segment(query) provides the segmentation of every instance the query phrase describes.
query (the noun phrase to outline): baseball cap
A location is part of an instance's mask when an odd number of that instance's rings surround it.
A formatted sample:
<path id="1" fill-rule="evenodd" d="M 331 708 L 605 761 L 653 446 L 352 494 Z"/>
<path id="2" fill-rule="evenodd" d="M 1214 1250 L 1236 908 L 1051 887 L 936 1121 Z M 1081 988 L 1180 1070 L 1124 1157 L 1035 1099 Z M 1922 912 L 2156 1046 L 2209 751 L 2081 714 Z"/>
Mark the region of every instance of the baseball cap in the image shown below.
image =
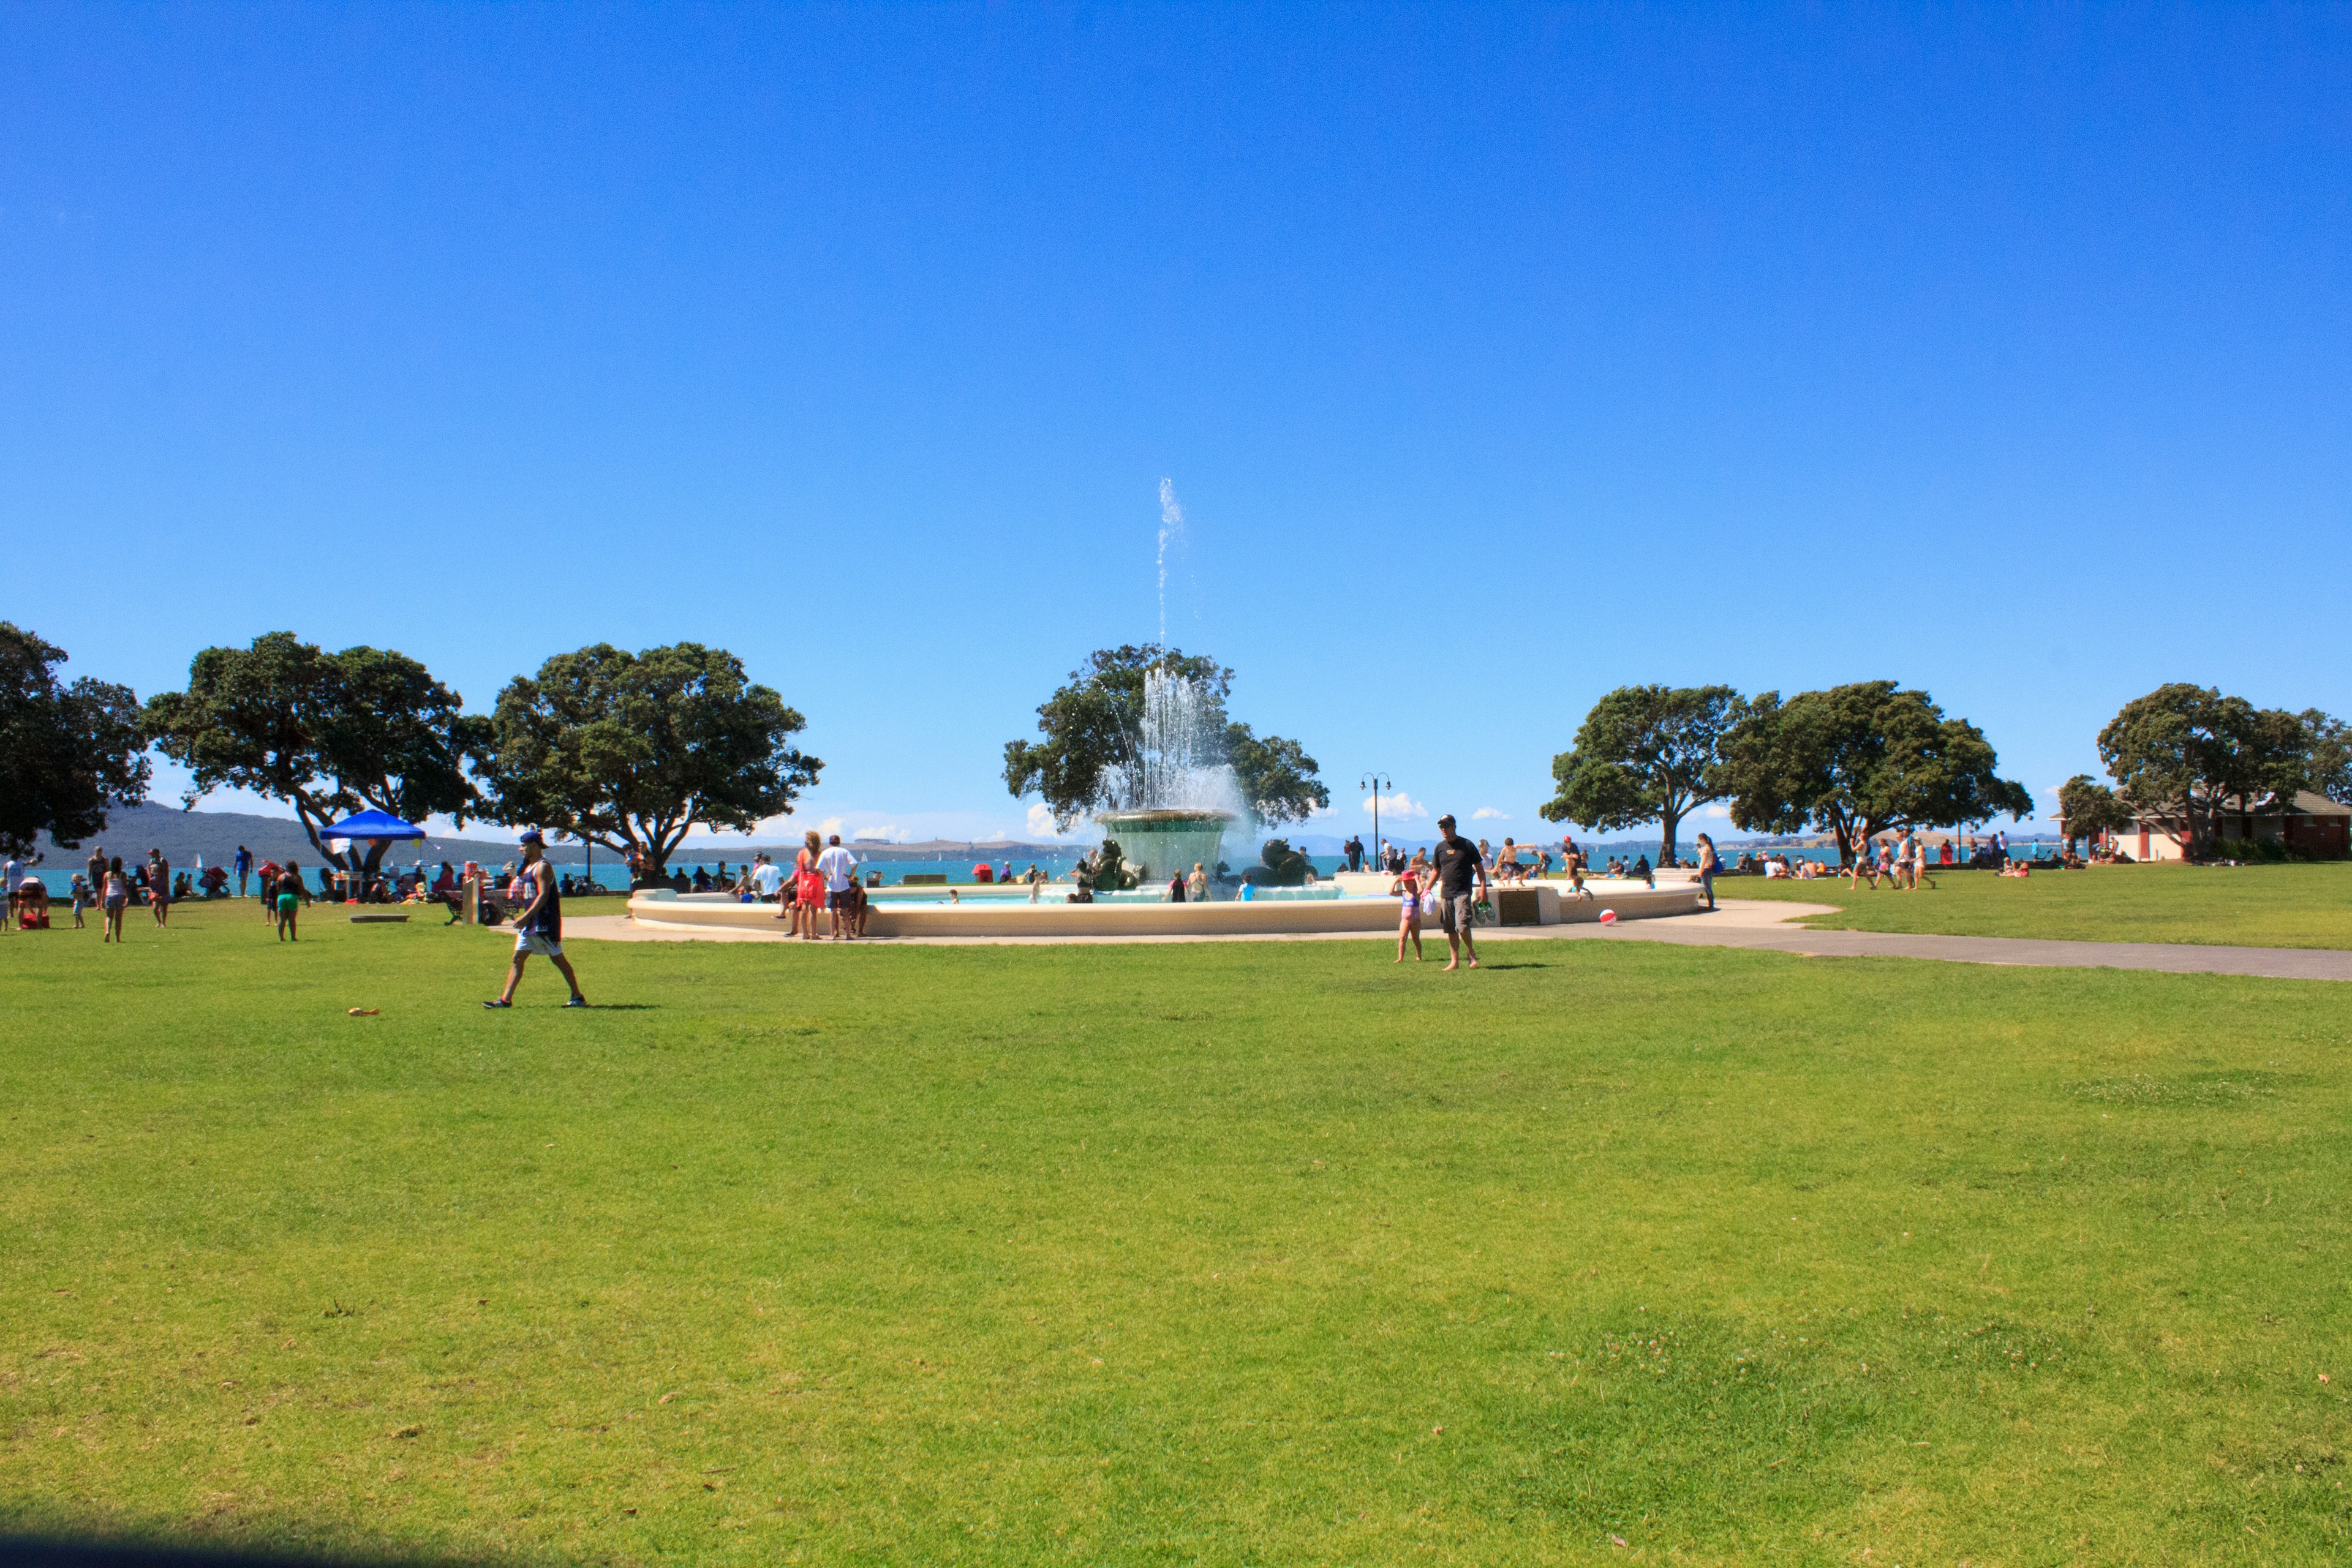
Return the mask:
<path id="1" fill-rule="evenodd" d="M 541 831 L 536 829 L 530 829 L 523 832 L 519 838 L 520 844 L 544 846 L 544 837 Z"/>

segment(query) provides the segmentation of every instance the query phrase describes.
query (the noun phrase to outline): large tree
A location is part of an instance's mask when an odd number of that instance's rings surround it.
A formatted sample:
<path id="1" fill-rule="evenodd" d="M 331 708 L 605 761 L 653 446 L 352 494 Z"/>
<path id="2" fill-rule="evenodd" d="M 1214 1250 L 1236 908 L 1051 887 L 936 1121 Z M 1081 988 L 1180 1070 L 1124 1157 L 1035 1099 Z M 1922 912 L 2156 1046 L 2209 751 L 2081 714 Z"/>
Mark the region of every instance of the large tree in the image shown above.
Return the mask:
<path id="1" fill-rule="evenodd" d="M 2096 783 L 2087 774 L 2077 774 L 2066 781 L 2057 791 L 2061 828 L 2070 847 L 2076 839 L 2097 837 L 2102 833 L 2125 830 L 2132 821 L 2131 810 L 2109 787 Z"/>
<path id="2" fill-rule="evenodd" d="M 1297 742 L 1276 736 L 1257 737 L 1245 722 L 1230 721 L 1224 729 L 1225 752 L 1245 802 L 1261 823 L 1273 826 L 1303 820 L 1329 805 L 1329 791 L 1318 775 L 1318 763 Z"/>
<path id="3" fill-rule="evenodd" d="M 1328 804 L 1328 790 L 1317 775 L 1318 765 L 1299 742 L 1276 735 L 1260 736 L 1224 712 L 1234 673 L 1213 659 L 1151 644 L 1097 650 L 1038 710 L 1041 739 L 1008 742 L 1003 775 L 1013 797 L 1038 794 L 1063 830 L 1089 811 L 1149 805 L 1152 769 L 1172 763 L 1197 766 L 1230 764 L 1246 808 L 1263 824 L 1299 821 Z M 1189 683 L 1192 708 L 1168 727 L 1181 732 L 1163 737 L 1178 754 L 1147 754 L 1146 711 L 1154 675 Z"/>
<path id="4" fill-rule="evenodd" d="M 1997 777 L 1995 751 L 1972 723 L 1946 717 L 1927 693 L 1882 680 L 1849 684 L 1782 700 L 1769 692 L 1758 698 L 1725 748 L 1724 779 L 1734 825 L 1751 831 L 1790 834 L 1810 828 L 1832 834 L 1847 864 L 1871 837 L 1888 828 L 1956 826 L 2006 814 L 2020 821 L 2034 809 L 2031 795 L 2021 785 Z"/>
<path id="5" fill-rule="evenodd" d="M 69 848 L 105 826 L 109 807 L 144 800 L 152 770 L 142 729 L 138 700 L 129 688 L 84 678 L 61 685 L 53 668 L 68 661 L 67 652 L 9 622 L 0 621 L 0 854 L 30 856 L 41 834 Z"/>
<path id="6" fill-rule="evenodd" d="M 1574 738 L 1571 750 L 1553 758 L 1556 796 L 1538 809 L 1549 821 L 1581 823 L 1601 831 L 1618 831 L 1655 821 L 1661 825 L 1663 861 L 1675 862 L 1680 820 L 1697 806 L 1724 797 L 1722 746 L 1747 711 L 1745 702 L 1730 686 L 1675 689 L 1646 685 L 1622 687 L 1604 694 L 1590 711 Z"/>
<path id="7" fill-rule="evenodd" d="M 726 650 L 683 642 L 633 654 L 603 643 L 549 658 L 534 676 L 516 678 L 500 694 L 493 718 L 495 739 L 488 773 L 495 820 L 558 831 L 638 857 L 656 874 L 695 826 L 750 831 L 763 820 L 788 814 L 824 765 L 791 743 L 806 722 L 773 689 L 749 681 L 740 660 Z"/>
<path id="8" fill-rule="evenodd" d="M 356 810 L 372 807 L 415 823 L 439 814 L 459 824 L 482 814 L 480 795 L 467 771 L 480 763 L 490 729 L 486 719 L 462 712 L 462 699 L 405 654 L 361 645 L 331 654 L 288 631 L 257 637 L 247 647 L 214 647 L 194 656 L 186 690 L 157 694 L 146 706 L 146 722 L 159 750 L 190 771 L 186 806 L 218 786 L 240 787 L 292 805 L 314 847 L 329 864 L 373 872 L 389 847 L 382 840 L 331 848 L 320 829 Z"/>
<path id="9" fill-rule="evenodd" d="M 2352 726 L 2314 708 L 2300 714 L 2305 731 L 2305 777 L 2303 786 L 2339 804 L 2352 804 Z"/>
<path id="10" fill-rule="evenodd" d="M 2098 736 L 2099 752 L 2121 797 L 2175 840 L 2190 858 L 2205 858 L 2218 837 L 2221 820 L 2233 805 L 2242 812 L 2271 801 L 2285 801 L 2309 782 L 2315 738 L 2305 715 L 2257 708 L 2246 700 L 2188 683 L 2169 683 L 2126 704 Z"/>

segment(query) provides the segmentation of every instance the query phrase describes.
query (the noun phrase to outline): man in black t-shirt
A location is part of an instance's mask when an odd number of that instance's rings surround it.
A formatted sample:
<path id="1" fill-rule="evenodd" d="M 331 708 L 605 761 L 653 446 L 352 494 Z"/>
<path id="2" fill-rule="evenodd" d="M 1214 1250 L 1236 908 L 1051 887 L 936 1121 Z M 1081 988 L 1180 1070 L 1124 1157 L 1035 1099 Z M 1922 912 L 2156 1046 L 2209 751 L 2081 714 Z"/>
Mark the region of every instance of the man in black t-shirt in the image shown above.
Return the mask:
<path id="1" fill-rule="evenodd" d="M 1472 935 L 1475 885 L 1477 897 L 1487 893 L 1487 878 L 1476 846 L 1455 833 L 1455 820 L 1449 815 L 1438 819 L 1441 837 L 1432 858 L 1437 879 L 1438 910 L 1452 957 L 1445 969 L 1449 973 L 1459 966 L 1465 953 L 1471 968 L 1478 967 Z"/>

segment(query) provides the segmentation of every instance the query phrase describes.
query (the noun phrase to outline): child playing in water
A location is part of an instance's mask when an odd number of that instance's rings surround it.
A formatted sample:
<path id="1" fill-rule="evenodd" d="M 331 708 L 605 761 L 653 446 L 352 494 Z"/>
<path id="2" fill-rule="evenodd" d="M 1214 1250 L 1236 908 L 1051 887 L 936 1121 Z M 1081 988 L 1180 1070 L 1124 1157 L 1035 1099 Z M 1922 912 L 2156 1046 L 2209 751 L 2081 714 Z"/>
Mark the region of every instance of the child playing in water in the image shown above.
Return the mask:
<path id="1" fill-rule="evenodd" d="M 1418 871 L 1409 868 L 1398 876 L 1392 884 L 1391 893 L 1401 897 L 1401 916 L 1396 963 L 1402 963 L 1408 939 L 1412 944 L 1416 962 L 1422 961 L 1420 908 L 1424 884 Z"/>

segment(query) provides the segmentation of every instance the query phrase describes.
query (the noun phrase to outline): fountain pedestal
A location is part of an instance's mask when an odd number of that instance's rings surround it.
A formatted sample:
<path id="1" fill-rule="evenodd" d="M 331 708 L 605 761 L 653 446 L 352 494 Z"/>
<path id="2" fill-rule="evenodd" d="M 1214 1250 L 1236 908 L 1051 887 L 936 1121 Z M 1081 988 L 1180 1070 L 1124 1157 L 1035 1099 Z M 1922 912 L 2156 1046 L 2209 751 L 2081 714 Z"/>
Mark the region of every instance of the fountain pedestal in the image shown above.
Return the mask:
<path id="1" fill-rule="evenodd" d="M 1126 866 L 1138 876 L 1138 886 L 1165 885 L 1174 875 L 1189 876 L 1197 863 L 1214 878 L 1223 835 L 1229 826 L 1241 819 L 1234 814 L 1223 810 L 1171 809 L 1103 812 L 1096 816 L 1107 837 L 1118 843 Z"/>

